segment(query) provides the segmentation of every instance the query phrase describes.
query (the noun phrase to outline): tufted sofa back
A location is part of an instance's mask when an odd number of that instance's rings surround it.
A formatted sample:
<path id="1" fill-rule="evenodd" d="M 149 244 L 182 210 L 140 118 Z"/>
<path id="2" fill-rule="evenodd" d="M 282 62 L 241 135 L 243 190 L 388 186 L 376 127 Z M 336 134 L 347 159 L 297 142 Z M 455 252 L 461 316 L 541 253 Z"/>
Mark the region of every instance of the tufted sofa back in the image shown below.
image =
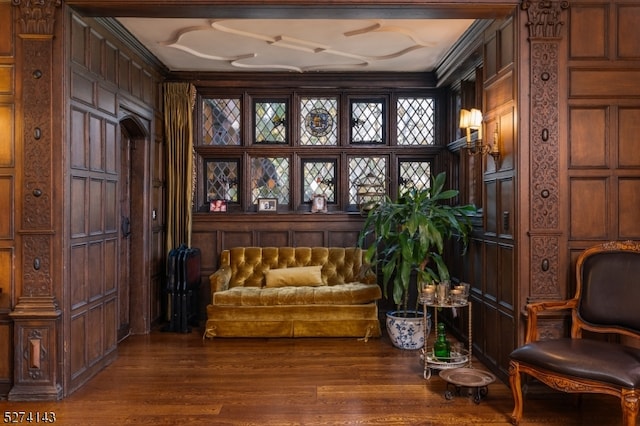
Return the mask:
<path id="1" fill-rule="evenodd" d="M 344 248 L 340 247 L 237 247 L 221 252 L 220 267 L 228 267 L 232 270 L 229 288 L 241 286 L 248 287 L 264 287 L 265 272 L 271 269 L 307 266 L 322 266 L 322 281 L 328 285 L 354 282 L 375 283 L 375 276 L 370 272 L 367 276 L 367 265 L 363 265 L 363 253 L 362 249 L 355 247 Z"/>

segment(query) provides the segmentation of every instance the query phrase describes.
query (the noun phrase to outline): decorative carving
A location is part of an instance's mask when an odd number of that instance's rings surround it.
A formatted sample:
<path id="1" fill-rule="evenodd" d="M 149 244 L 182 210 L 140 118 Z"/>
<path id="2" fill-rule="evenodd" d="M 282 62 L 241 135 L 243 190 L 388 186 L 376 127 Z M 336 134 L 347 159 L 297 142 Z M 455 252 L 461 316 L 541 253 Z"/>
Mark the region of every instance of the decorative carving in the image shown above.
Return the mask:
<path id="1" fill-rule="evenodd" d="M 52 288 L 50 266 L 50 260 L 51 256 L 49 243 L 50 237 L 47 235 L 25 235 L 23 239 L 23 281 L 24 281 L 22 294 L 27 297 L 47 295 L 51 294 Z"/>
<path id="2" fill-rule="evenodd" d="M 21 34 L 28 34 L 52 35 L 55 21 L 55 8 L 61 5 L 61 0 L 12 0 L 13 5 L 18 7 L 19 13 L 18 22 L 21 28 Z"/>
<path id="3" fill-rule="evenodd" d="M 602 244 L 602 248 L 606 250 L 629 250 L 640 251 L 640 242 L 630 241 L 626 241 L 622 242 L 618 241 L 611 241 Z"/>
<path id="4" fill-rule="evenodd" d="M 569 0 L 539 0 L 535 1 L 529 0 L 522 0 L 521 8 L 527 12 L 528 18 L 527 26 L 529 31 L 529 38 L 558 38 L 564 25 L 564 21 L 561 20 L 561 11 L 569 7 Z"/>
<path id="5" fill-rule="evenodd" d="M 24 209 L 22 217 L 22 228 L 29 230 L 51 230 L 51 224 L 51 173 L 52 147 L 51 120 L 52 92 L 51 88 L 52 48 L 50 39 L 24 39 L 22 44 L 24 54 L 22 58 L 23 82 L 23 98 L 24 124 L 23 128 L 24 152 L 24 158 L 22 170 L 24 186 L 23 197 Z M 33 70 L 41 70 L 43 76 L 37 79 L 31 77 Z"/>
<path id="6" fill-rule="evenodd" d="M 559 291 L 558 274 L 558 249 L 559 251 L 558 236 L 531 236 L 531 281 L 530 296 L 532 300 L 543 298 L 546 299 L 554 299 L 562 297 Z"/>
<path id="7" fill-rule="evenodd" d="M 43 378 L 45 374 L 41 367 L 44 365 L 47 358 L 47 351 L 44 346 L 44 341 L 42 333 L 37 329 L 32 329 L 29 333 L 23 349 L 23 357 L 27 364 L 29 377 L 34 380 L 39 380 Z"/>
<path id="8" fill-rule="evenodd" d="M 558 105 L 559 101 L 558 90 L 558 43 L 546 42 L 533 42 L 531 48 L 532 61 L 531 108 L 531 135 L 534 139 L 539 134 L 539 139 L 532 140 L 531 148 L 532 214 L 532 224 L 534 229 L 557 229 L 559 222 L 559 193 L 558 170 L 559 166 L 558 129 Z M 540 77 L 547 71 L 550 78 L 545 81 Z"/>

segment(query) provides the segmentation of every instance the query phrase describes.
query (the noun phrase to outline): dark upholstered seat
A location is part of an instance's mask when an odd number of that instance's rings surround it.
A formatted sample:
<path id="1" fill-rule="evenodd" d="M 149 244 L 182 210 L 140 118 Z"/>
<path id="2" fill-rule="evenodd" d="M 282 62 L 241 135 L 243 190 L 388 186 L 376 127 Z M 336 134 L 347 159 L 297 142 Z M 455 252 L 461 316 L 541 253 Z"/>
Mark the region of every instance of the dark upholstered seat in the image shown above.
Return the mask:
<path id="1" fill-rule="evenodd" d="M 573 299 L 562 301 L 538 302 L 527 305 L 528 318 L 526 344 L 511 352 L 510 383 L 515 405 L 511 423 L 518 424 L 522 416 L 523 402 L 521 383 L 521 373 L 525 373 L 558 390 L 576 393 L 602 393 L 616 396 L 621 399 L 624 426 L 635 426 L 640 401 L 640 349 L 615 342 L 611 339 L 598 340 L 582 338 L 582 331 L 613 334 L 634 341 L 640 337 L 640 310 L 637 305 L 640 298 L 640 243 L 609 243 L 593 247 L 583 252 L 576 261 L 576 294 Z M 572 315 L 571 338 L 539 339 L 537 325 L 541 312 L 570 310 Z"/>
<path id="2" fill-rule="evenodd" d="M 511 358 L 531 366 L 539 366 L 551 372 L 614 384 L 621 387 L 640 388 L 640 349 L 613 343 L 584 339 L 573 339 L 565 338 L 555 340 L 533 342 L 517 349 L 511 354 Z"/>

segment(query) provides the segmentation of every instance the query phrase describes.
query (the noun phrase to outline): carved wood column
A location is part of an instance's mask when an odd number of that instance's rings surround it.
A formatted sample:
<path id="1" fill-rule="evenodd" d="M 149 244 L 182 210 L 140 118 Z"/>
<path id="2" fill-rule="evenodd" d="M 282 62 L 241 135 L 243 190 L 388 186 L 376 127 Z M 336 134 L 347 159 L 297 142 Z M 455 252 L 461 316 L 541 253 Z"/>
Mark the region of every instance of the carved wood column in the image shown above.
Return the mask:
<path id="1" fill-rule="evenodd" d="M 62 398 L 61 312 L 55 295 L 52 280 L 53 260 L 56 234 L 53 216 L 55 210 L 52 172 L 54 168 L 53 150 L 56 145 L 52 136 L 54 119 L 53 96 L 54 69 L 53 52 L 53 37 L 56 12 L 61 4 L 61 0 L 11 0 L 18 10 L 16 28 L 18 32 L 16 51 L 20 105 L 17 116 L 21 123 L 22 134 L 15 137 L 21 139 L 17 145 L 22 148 L 21 159 L 19 225 L 19 261 L 17 274 L 21 283 L 18 301 L 10 316 L 14 323 L 14 383 L 8 397 L 12 400 L 53 400 Z"/>
<path id="2" fill-rule="evenodd" d="M 559 266 L 561 239 L 563 231 L 560 227 L 560 175 L 559 118 L 560 114 L 559 99 L 559 55 L 563 25 L 562 15 L 569 6 L 568 1 L 556 0 L 524 0 L 520 6 L 527 12 L 527 23 L 530 47 L 530 97 L 529 102 L 530 150 L 529 154 L 530 168 L 530 222 L 529 226 L 530 276 L 529 301 L 540 299 L 561 299 L 560 274 L 564 273 Z"/>

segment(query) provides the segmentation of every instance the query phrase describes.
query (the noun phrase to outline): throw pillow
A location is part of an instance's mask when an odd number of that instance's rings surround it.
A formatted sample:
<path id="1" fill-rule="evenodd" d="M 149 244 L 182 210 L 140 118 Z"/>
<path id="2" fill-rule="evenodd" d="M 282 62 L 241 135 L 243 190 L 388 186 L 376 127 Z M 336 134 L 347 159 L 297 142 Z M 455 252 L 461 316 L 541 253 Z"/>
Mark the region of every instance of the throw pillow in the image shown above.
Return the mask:
<path id="1" fill-rule="evenodd" d="M 322 280 L 321 272 L 322 266 L 309 266 L 305 267 L 301 267 L 281 268 L 269 270 L 265 272 L 265 287 L 276 288 L 276 287 L 295 286 L 320 286 L 325 285 Z"/>

